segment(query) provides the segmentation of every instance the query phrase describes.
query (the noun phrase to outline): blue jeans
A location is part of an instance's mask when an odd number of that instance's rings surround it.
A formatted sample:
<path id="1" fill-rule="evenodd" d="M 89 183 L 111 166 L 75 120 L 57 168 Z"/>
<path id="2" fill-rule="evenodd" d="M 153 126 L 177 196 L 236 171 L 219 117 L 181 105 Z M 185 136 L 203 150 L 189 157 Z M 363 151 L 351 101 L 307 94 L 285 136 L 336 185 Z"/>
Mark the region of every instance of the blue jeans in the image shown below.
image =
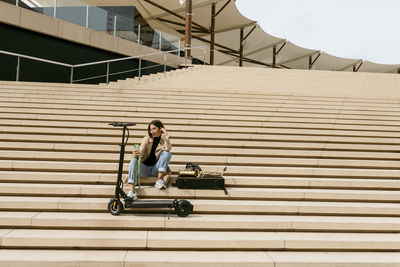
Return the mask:
<path id="1" fill-rule="evenodd" d="M 141 174 L 141 177 L 157 177 L 159 172 L 161 172 L 166 173 L 171 157 L 171 153 L 168 151 L 162 151 L 158 160 L 155 165 L 149 166 L 146 165 L 141 162 L 140 170 Z M 134 169 L 135 163 L 139 159 L 135 158 L 131 160 L 129 168 L 129 174 L 128 183 L 131 184 L 136 184 L 137 182 L 138 181 L 134 181 L 135 173 L 135 167 Z"/>

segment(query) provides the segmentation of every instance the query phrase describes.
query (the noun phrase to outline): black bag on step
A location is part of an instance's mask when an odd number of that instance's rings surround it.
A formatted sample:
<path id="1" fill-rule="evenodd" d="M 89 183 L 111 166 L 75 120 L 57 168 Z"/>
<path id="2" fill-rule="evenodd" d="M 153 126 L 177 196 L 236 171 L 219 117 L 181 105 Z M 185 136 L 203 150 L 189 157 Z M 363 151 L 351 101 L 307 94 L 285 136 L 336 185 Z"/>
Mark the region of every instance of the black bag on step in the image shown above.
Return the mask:
<path id="1" fill-rule="evenodd" d="M 222 176 L 218 177 L 209 177 L 205 176 L 200 178 L 196 177 L 178 177 L 176 180 L 175 185 L 180 189 L 220 189 L 224 190 L 225 194 L 229 194 L 228 193 L 225 187 L 225 181 L 223 177 Z M 187 163 L 186 168 L 186 170 L 190 170 L 194 171 L 196 170 L 201 171 L 201 169 L 199 165 L 195 163 Z"/>

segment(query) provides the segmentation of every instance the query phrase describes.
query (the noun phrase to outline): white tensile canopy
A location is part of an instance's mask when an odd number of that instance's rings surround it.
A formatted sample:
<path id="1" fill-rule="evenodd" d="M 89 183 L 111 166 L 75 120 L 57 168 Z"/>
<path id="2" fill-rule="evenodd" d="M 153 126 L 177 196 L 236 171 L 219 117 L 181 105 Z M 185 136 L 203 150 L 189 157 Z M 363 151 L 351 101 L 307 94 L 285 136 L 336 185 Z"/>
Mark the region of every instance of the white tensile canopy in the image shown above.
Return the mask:
<path id="1" fill-rule="evenodd" d="M 308 49 L 300 47 L 284 39 L 270 35 L 258 26 L 257 22 L 243 16 L 238 10 L 234 0 L 192 0 L 192 46 L 206 46 L 210 49 L 212 6 L 215 2 L 215 32 L 214 65 L 221 65 L 238 66 L 242 58 L 242 66 L 265 66 L 281 68 L 328 70 L 391 73 L 398 73 L 400 69 L 400 64 L 395 65 L 379 64 L 358 59 L 344 58 L 337 57 L 314 49 Z M 135 6 L 151 27 L 184 39 L 185 21 L 186 12 L 185 5 L 181 5 L 179 0 L 90 0 L 85 1 L 96 6 Z M 203 51 L 194 50 L 191 55 L 203 61 Z M 210 63 L 210 52 L 208 52 L 205 59 L 205 63 Z M 240 45 L 242 39 L 242 53 L 240 53 Z M 241 38 L 241 29 L 244 31 Z"/>

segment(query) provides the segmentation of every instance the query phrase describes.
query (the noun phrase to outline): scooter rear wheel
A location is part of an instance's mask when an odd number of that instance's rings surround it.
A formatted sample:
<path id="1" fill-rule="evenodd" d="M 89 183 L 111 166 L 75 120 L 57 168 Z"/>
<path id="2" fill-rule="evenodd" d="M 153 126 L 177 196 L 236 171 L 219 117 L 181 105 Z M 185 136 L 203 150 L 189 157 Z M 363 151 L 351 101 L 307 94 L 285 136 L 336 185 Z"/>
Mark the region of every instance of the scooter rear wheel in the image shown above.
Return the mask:
<path id="1" fill-rule="evenodd" d="M 123 205 L 120 200 L 116 199 L 111 199 L 108 204 L 108 208 L 109 212 L 113 215 L 119 215 L 123 209 Z"/>

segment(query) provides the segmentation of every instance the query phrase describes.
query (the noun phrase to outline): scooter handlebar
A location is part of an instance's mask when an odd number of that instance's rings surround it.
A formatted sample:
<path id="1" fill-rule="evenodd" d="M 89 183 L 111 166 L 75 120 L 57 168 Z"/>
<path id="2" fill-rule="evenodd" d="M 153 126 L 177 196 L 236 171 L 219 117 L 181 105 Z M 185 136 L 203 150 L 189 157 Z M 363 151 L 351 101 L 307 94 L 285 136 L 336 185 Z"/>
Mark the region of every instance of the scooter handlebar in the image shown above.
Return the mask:
<path id="1" fill-rule="evenodd" d="M 134 126 L 137 124 L 135 123 L 127 123 L 117 122 L 113 122 L 108 124 L 115 127 L 123 127 Z"/>

